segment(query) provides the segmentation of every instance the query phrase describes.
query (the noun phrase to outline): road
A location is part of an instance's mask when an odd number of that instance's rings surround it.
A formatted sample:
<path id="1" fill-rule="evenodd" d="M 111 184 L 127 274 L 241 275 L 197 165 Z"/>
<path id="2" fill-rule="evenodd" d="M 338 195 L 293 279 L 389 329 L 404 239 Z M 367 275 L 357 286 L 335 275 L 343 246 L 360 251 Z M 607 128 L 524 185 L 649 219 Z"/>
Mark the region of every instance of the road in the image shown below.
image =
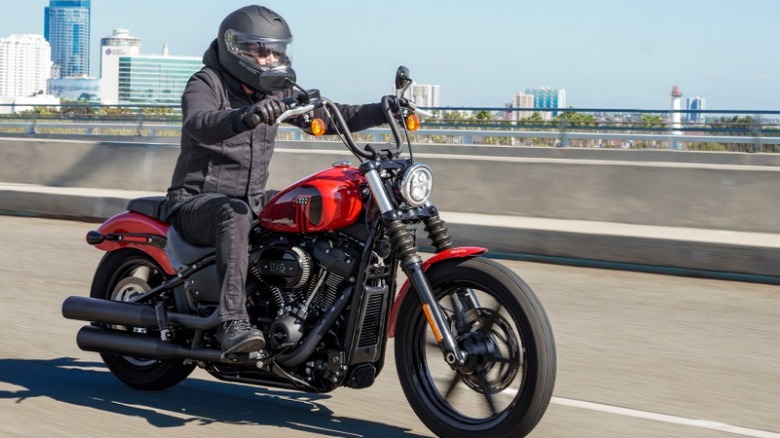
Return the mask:
<path id="1" fill-rule="evenodd" d="M 775 286 L 507 261 L 536 291 L 548 311 L 555 333 L 559 357 L 558 376 L 553 402 L 532 437 L 699 437 L 703 438 L 750 437 L 780 438 L 780 289 Z M 124 436 L 211 437 L 215 436 L 354 437 L 432 437 L 406 404 L 390 363 L 372 388 L 364 390 L 341 389 L 321 396 L 217 381 L 199 369 L 177 387 L 154 394 L 133 390 L 112 377 L 95 353 L 80 351 L 75 344 L 75 333 L 82 323 L 61 318 L 60 304 L 69 295 L 85 295 L 101 253 L 84 243 L 84 234 L 96 224 L 31 218 L 0 216 L 0 322 L 0 437 L 91 437 Z"/>

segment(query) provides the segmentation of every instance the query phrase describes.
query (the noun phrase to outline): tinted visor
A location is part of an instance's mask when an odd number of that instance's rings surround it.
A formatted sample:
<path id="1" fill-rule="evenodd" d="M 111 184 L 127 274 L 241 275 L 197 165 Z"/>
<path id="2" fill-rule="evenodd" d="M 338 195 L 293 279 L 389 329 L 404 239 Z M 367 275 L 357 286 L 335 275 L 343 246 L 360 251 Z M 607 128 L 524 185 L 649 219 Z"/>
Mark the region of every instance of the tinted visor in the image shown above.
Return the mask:
<path id="1" fill-rule="evenodd" d="M 288 45 L 292 42 L 291 38 L 285 39 L 264 38 L 230 29 L 225 32 L 226 47 L 230 53 L 248 62 L 257 66 L 262 70 L 271 69 L 281 66 L 291 66 L 291 59 L 288 53 Z"/>

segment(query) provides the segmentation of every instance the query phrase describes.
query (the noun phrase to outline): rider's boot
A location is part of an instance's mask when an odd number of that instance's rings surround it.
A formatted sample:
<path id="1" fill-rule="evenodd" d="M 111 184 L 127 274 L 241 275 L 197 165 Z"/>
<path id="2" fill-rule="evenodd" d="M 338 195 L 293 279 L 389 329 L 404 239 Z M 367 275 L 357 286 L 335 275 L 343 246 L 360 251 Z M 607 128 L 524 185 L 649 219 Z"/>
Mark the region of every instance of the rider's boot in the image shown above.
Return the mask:
<path id="1" fill-rule="evenodd" d="M 265 340 L 262 332 L 252 326 L 247 319 L 240 319 L 238 320 L 226 321 L 220 324 L 218 331 L 218 338 L 221 343 L 222 350 L 224 354 L 256 352 L 262 350 L 265 345 Z"/>

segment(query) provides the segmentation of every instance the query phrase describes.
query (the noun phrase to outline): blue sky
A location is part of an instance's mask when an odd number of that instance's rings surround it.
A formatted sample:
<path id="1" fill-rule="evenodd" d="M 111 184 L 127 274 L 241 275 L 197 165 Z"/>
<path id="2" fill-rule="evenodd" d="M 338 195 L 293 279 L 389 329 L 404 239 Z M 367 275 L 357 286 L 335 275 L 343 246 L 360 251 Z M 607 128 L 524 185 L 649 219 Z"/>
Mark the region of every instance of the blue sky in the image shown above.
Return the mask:
<path id="1" fill-rule="evenodd" d="M 482 0 L 395 0 L 391 1 L 335 0 L 329 2 L 268 0 L 264 4 L 287 18 L 294 34 L 293 61 L 302 87 L 320 89 L 324 95 L 346 103 L 370 102 L 387 93 L 397 65 L 408 65 L 415 81 L 441 85 L 443 106 L 502 106 L 518 90 L 543 86 L 567 89 L 567 105 L 579 108 L 622 108 L 667 109 L 671 86 L 680 85 L 685 97 L 705 96 L 708 109 L 745 109 L 780 110 L 780 56 L 777 49 L 779 42 L 780 0 Z M 210 43 L 222 18 L 233 10 L 249 4 L 247 0 L 92 0 L 92 72 L 97 75 L 99 39 L 120 26 L 142 39 L 142 53 L 158 53 L 166 41 L 172 55 L 200 56 Z M 43 10 L 49 0 L 0 0 L 0 37 L 16 33 L 43 33 Z"/>

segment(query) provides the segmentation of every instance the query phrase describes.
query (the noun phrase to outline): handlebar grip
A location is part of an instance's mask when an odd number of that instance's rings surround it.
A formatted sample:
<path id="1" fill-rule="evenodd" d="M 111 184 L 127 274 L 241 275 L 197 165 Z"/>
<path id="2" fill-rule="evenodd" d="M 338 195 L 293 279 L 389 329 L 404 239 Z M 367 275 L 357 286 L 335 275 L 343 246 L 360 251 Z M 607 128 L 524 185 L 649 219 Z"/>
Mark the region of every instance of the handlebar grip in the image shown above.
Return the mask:
<path id="1" fill-rule="evenodd" d="M 249 112 L 243 115 L 242 120 L 245 126 L 249 129 L 253 129 L 259 125 L 262 121 L 262 119 L 258 113 L 254 112 Z"/>

